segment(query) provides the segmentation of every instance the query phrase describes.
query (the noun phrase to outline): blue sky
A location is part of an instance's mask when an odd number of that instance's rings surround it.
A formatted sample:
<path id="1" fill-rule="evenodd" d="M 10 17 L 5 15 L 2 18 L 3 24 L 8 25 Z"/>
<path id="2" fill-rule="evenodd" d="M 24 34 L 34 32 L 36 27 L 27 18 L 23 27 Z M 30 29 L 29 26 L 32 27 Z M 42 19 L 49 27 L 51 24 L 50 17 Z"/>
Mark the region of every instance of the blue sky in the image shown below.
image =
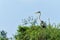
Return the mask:
<path id="1" fill-rule="evenodd" d="M 14 34 L 15 34 L 18 26 L 21 22 L 21 21 L 23 18 L 27 18 L 29 16 L 34 16 L 35 15 L 34 12 L 39 11 L 41 11 L 42 15 L 41 16 L 42 19 L 46 21 L 47 21 L 49 17 L 51 22 L 52 23 L 56 22 L 54 23 L 60 23 L 60 0 L 0 0 L 0 30 L 4 30 L 8 32 L 7 34 L 9 38 L 10 37 Z"/>

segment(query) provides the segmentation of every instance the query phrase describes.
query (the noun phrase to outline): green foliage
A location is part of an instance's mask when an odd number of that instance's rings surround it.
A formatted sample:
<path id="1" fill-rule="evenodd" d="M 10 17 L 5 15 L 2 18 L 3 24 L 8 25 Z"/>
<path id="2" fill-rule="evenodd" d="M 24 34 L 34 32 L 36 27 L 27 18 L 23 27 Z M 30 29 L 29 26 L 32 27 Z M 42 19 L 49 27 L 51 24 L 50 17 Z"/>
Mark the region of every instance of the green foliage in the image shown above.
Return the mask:
<path id="1" fill-rule="evenodd" d="M 44 28 L 40 25 L 38 25 L 34 24 L 38 22 L 37 21 L 36 19 L 32 20 L 34 19 L 29 17 L 29 19 L 25 20 L 24 21 L 25 27 L 24 25 L 20 26 L 18 26 L 17 34 L 15 36 L 15 40 L 60 40 L 60 28 L 56 26 L 51 25 L 50 22 L 47 26 L 46 24 L 46 28 Z M 26 24 L 28 24 L 30 23 L 32 25 L 26 26 Z M 31 19 L 31 20 L 30 21 L 30 19 Z"/>
<path id="2" fill-rule="evenodd" d="M 37 25 L 38 26 L 34 25 L 36 26 L 19 26 L 17 31 L 17 35 L 15 35 L 16 40 L 60 40 L 60 29 L 56 28 L 58 27 L 54 27 L 51 25 L 47 25 L 47 27 L 45 28 L 41 28 L 41 27 Z"/>

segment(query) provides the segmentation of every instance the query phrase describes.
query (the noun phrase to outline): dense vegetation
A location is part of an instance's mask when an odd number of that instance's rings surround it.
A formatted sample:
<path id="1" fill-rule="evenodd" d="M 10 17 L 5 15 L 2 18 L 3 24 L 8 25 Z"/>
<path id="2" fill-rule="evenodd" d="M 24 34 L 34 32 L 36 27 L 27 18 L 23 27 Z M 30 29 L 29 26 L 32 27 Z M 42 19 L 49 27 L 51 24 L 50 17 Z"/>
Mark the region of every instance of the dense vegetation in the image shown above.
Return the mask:
<path id="1" fill-rule="evenodd" d="M 24 27 L 23 25 L 21 26 L 22 25 L 18 26 L 17 34 L 15 36 L 15 40 L 60 40 L 60 27 L 59 29 L 60 24 L 59 26 L 53 25 L 52 26 L 49 22 L 46 26 L 46 28 L 42 28 L 41 24 L 39 25 L 35 25 L 37 24 L 37 20 L 34 19 L 33 23 L 32 21 L 29 21 L 28 20 L 27 18 L 27 21 L 26 21 L 26 19 L 24 23 L 25 23 Z M 27 26 L 25 25 L 27 24 L 28 24 L 29 23 L 33 25 Z M 29 22 L 27 23 L 27 22 L 28 21 Z M 30 20 L 31 20 L 31 19 L 30 18 Z"/>
<path id="2" fill-rule="evenodd" d="M 18 32 L 16 36 L 15 34 L 15 39 L 18 40 L 60 40 L 60 29 L 56 27 L 50 26 L 52 25 L 47 25 L 47 27 L 45 28 L 41 28 L 41 27 L 37 25 L 38 26 L 33 25 L 35 26 L 29 26 L 31 27 L 25 26 L 19 26 L 17 32 Z"/>

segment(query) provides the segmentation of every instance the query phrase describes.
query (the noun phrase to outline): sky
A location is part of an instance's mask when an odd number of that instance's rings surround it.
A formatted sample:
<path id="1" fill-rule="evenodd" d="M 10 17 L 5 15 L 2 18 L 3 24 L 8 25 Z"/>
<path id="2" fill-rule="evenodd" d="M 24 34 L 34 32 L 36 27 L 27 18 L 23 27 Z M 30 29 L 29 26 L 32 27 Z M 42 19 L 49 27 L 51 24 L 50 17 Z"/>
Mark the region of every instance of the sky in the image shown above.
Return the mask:
<path id="1" fill-rule="evenodd" d="M 49 17 L 50 19 L 51 24 L 52 23 L 56 23 L 56 24 L 60 23 L 60 0 L 0 0 L 0 30 L 5 30 L 7 32 L 7 36 L 10 37 L 12 37 L 14 33 L 15 35 L 18 28 L 18 24 L 19 26 L 23 18 L 27 18 L 29 16 L 36 16 L 34 13 L 37 11 L 41 11 L 41 15 L 42 13 L 41 18 L 41 19 L 46 21 L 46 23 Z"/>

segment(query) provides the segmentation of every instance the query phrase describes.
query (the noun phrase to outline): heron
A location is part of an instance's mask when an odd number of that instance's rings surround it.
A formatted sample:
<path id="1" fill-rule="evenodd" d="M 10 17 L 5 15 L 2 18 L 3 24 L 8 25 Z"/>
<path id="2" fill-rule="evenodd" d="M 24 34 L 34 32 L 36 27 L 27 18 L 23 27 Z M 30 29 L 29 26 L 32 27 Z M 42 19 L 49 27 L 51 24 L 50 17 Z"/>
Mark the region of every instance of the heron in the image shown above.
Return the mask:
<path id="1" fill-rule="evenodd" d="M 40 22 L 40 24 L 42 28 L 46 28 L 46 24 L 43 20 L 39 19 L 41 18 L 41 13 L 42 12 L 38 11 L 34 14 L 38 14 L 38 18 Z"/>

